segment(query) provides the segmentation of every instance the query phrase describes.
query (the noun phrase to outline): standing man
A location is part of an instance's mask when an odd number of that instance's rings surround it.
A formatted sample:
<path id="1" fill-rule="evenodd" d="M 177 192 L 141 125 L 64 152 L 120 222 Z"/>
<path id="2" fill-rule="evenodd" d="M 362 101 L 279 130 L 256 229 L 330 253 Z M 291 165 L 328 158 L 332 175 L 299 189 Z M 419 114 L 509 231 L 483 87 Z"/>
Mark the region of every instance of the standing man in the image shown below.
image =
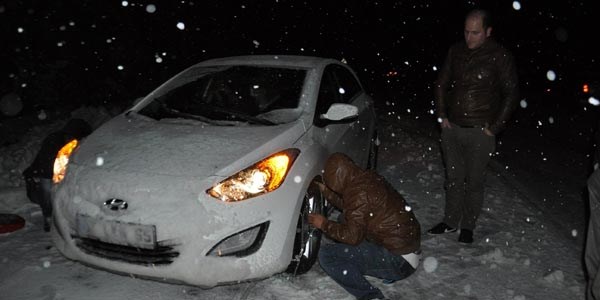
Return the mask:
<path id="1" fill-rule="evenodd" d="M 590 214 L 586 239 L 585 256 L 585 264 L 588 278 L 586 292 L 588 300 L 600 300 L 600 168 L 597 168 L 588 179 L 587 185 L 589 194 L 589 204 Z"/>
<path id="2" fill-rule="evenodd" d="M 588 190 L 589 212 L 588 228 L 587 232 L 584 256 L 585 265 L 587 273 L 586 300 L 600 300 L 600 131 L 597 131 L 596 134 L 596 143 L 593 167 L 593 173 L 588 177 L 587 186 Z M 598 130 L 600 130 L 600 121 L 599 122 Z"/>
<path id="3" fill-rule="evenodd" d="M 444 220 L 429 230 L 429 234 L 440 234 L 457 231 L 457 227 L 461 229 L 458 241 L 462 243 L 472 243 L 474 230 L 483 204 L 485 169 L 495 148 L 495 137 L 505 126 L 517 104 L 518 96 L 518 81 L 515 63 L 511 53 L 490 37 L 492 30 L 489 13 L 485 10 L 475 9 L 467 14 L 464 25 L 464 41 L 458 42 L 450 48 L 434 88 L 437 114 L 441 127 L 441 142 L 446 172 L 446 200 Z"/>
<path id="4" fill-rule="evenodd" d="M 30 166 L 24 170 L 22 174 L 24 177 L 26 185 L 26 192 L 29 200 L 41 206 L 43 217 L 43 228 L 46 232 L 50 231 L 51 226 L 52 206 L 51 191 L 53 183 L 52 179 L 54 171 L 54 164 L 57 154 L 61 148 L 73 139 L 81 139 L 91 133 L 92 129 L 90 125 L 84 120 L 75 118 L 69 120 L 63 128 L 46 136 L 42 142 L 39 151 Z"/>
<path id="5" fill-rule="evenodd" d="M 324 184 L 318 183 L 321 191 L 329 202 L 342 211 L 343 223 L 334 222 L 319 214 L 309 214 L 309 223 L 339 243 L 323 244 L 319 253 L 319 262 L 324 271 L 346 290 L 358 299 L 384 299 L 382 292 L 367 281 L 363 275 L 367 275 L 383 279 L 385 284 L 406 278 L 416 271 L 420 258 L 420 225 L 404 198 L 381 176 L 372 171 L 367 171 L 360 168 L 347 156 L 341 153 L 334 153 L 327 160 L 324 171 Z"/>

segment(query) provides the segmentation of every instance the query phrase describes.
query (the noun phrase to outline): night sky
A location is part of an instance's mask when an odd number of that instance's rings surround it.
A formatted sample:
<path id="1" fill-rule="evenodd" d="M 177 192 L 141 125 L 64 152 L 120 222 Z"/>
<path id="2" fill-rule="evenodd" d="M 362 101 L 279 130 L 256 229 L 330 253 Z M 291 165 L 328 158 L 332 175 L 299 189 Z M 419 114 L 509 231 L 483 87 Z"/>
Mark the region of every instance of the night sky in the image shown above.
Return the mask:
<path id="1" fill-rule="evenodd" d="M 522 98 L 526 99 L 530 107 L 543 106 L 549 112 L 567 106 L 566 110 L 580 112 L 586 103 L 577 96 L 581 82 L 598 77 L 598 46 L 590 45 L 597 36 L 597 11 L 592 5 L 595 1 L 304 1 L 89 1 L 81 0 L 23 1 L 5 0 L 0 3 L 0 13 L 2 82 L 0 94 L 17 93 L 22 99 L 25 113 L 41 109 L 103 103 L 127 103 L 148 93 L 162 82 L 188 66 L 206 59 L 233 55 L 256 54 L 290 54 L 323 56 L 346 60 L 357 72 L 370 94 L 374 95 L 379 103 L 392 101 L 404 109 L 425 112 L 431 109 L 432 93 L 431 86 L 448 48 L 452 43 L 461 39 L 465 12 L 477 6 L 489 9 L 495 18 L 493 36 L 514 53 L 519 71 Z M 556 78 L 552 81 L 547 78 L 548 71 L 554 72 Z M 395 76 L 387 76 L 387 72 L 397 72 Z"/>

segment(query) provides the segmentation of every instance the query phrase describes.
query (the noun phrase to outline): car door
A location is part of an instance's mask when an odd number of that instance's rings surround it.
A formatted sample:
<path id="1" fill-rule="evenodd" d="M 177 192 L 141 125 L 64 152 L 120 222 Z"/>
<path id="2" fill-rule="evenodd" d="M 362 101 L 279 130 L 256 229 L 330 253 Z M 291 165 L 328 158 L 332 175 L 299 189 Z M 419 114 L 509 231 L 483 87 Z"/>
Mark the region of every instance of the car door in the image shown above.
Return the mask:
<path id="1" fill-rule="evenodd" d="M 363 124 L 366 124 L 368 117 L 367 102 L 361 94 L 363 94 L 362 89 L 355 79 L 353 81 L 348 79 L 348 76 L 355 77 L 352 73 L 341 65 L 331 64 L 325 68 L 322 77 L 318 96 L 314 124 L 319 128 L 322 145 L 331 152 L 342 152 L 347 154 L 356 162 L 362 165 L 368 151 L 368 131 L 363 129 Z M 351 120 L 336 122 L 325 122 L 318 117 L 326 112 L 333 103 L 344 103 L 356 105 L 359 109 L 359 117 Z"/>
<path id="2" fill-rule="evenodd" d="M 359 112 L 358 119 L 350 125 L 352 137 L 350 138 L 352 143 L 351 148 L 354 161 L 362 166 L 366 166 L 367 162 L 371 136 L 375 128 L 375 116 L 373 102 L 372 98 L 365 92 L 354 74 L 348 69 L 342 66 L 337 66 L 334 69 L 334 74 L 337 80 L 339 86 L 342 91 L 341 96 L 344 102 L 354 105 L 358 108 Z"/>

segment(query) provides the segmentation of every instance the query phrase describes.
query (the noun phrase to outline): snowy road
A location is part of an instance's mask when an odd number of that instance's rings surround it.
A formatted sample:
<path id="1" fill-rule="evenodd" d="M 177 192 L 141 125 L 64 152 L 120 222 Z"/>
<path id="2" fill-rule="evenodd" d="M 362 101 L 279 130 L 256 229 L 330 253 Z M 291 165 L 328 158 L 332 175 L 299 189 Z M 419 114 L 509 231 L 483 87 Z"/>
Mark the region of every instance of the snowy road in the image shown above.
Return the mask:
<path id="1" fill-rule="evenodd" d="M 424 234 L 422 243 L 424 262 L 413 276 L 391 285 L 383 285 L 377 278 L 372 281 L 391 299 L 580 299 L 584 298 L 584 277 L 581 264 L 581 240 L 583 233 L 576 225 L 565 225 L 558 231 L 556 221 L 548 218 L 548 214 L 535 203 L 535 196 L 523 189 L 533 189 L 512 172 L 506 171 L 502 162 L 496 162 L 488 174 L 486 186 L 486 203 L 475 234 L 475 244 L 466 246 L 457 243 L 457 234 L 431 237 Z M 25 217 L 28 222 L 26 228 L 11 234 L 0 235 L 0 299 L 215 299 L 353 299 L 324 274 L 317 264 L 308 274 L 293 278 L 283 273 L 263 280 L 205 290 L 190 286 L 171 284 L 119 275 L 85 266 L 62 257 L 53 246 L 49 235 L 41 230 L 41 215 L 38 207 L 26 201 L 23 190 L 0 191 L 0 205 Z M 380 122 L 380 140 L 379 171 L 408 199 L 421 223 L 423 231 L 439 221 L 444 207 L 443 169 L 435 127 L 430 121 L 407 116 L 383 116 Z M 580 196 L 566 190 L 563 195 L 576 200 Z"/>

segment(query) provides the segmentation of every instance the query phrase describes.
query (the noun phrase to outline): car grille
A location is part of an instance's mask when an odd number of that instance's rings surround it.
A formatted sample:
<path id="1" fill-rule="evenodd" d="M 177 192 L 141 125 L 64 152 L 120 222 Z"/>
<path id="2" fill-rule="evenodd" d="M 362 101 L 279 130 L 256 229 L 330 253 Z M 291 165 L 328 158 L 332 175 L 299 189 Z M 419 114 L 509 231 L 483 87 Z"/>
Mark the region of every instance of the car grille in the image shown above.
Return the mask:
<path id="1" fill-rule="evenodd" d="M 179 252 L 175 251 L 172 246 L 158 245 L 151 249 L 138 248 L 114 244 L 87 238 L 74 237 L 77 246 L 82 250 L 88 254 L 108 259 L 124 261 L 128 263 L 144 265 L 167 265 L 172 263 L 175 258 L 179 256 Z"/>

